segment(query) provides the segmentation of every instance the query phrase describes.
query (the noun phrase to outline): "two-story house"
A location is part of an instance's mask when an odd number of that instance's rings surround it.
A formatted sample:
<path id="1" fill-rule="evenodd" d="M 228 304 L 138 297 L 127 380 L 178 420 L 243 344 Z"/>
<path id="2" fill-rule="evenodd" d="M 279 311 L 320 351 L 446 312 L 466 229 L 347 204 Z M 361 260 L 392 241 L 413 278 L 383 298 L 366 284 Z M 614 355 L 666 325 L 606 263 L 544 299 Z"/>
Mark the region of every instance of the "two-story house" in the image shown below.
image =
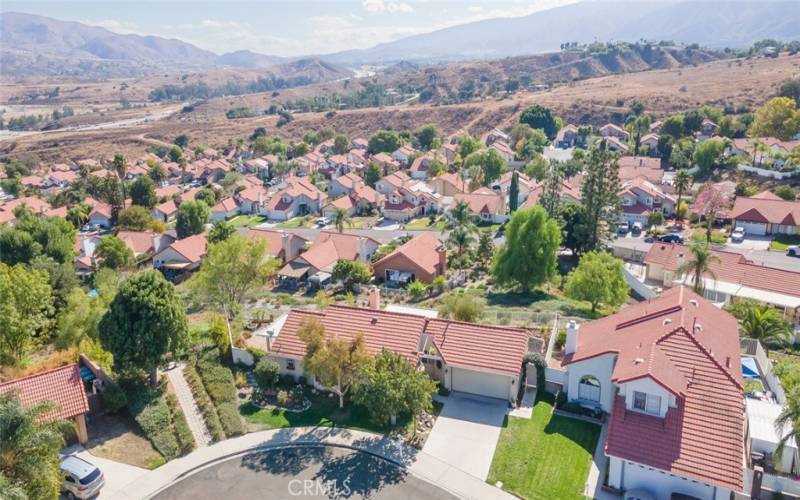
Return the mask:
<path id="1" fill-rule="evenodd" d="M 621 196 L 622 204 L 622 220 L 631 224 L 638 222 L 645 226 L 650 215 L 655 212 L 661 212 L 666 216 L 674 214 L 676 199 L 660 190 L 656 185 L 641 177 L 638 177 L 623 183 Z"/>
<path id="2" fill-rule="evenodd" d="M 620 491 L 645 490 L 654 498 L 673 498 L 676 494 L 705 499 L 728 500 L 733 492 L 743 492 L 745 433 L 743 383 L 737 319 L 685 287 L 675 287 L 656 299 L 630 306 L 616 314 L 581 325 L 569 322 L 562 365 L 565 369 L 564 386 L 569 400 L 578 403 L 596 405 L 609 414 L 605 452 L 609 460 L 607 485 Z"/>

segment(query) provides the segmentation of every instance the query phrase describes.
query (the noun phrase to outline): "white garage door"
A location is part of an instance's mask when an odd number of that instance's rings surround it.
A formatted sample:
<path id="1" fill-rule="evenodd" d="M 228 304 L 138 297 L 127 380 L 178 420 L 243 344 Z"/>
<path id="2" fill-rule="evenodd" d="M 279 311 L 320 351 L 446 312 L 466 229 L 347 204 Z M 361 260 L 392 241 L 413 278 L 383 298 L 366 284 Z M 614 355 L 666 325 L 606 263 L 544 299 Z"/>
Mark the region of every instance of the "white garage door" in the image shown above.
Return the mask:
<path id="1" fill-rule="evenodd" d="M 766 234 L 767 225 L 763 223 L 738 221 L 736 223 L 736 227 L 742 227 L 745 231 L 747 235 L 760 235 L 762 236 Z"/>
<path id="2" fill-rule="evenodd" d="M 475 371 L 461 368 L 451 367 L 452 375 L 452 390 L 462 392 L 503 399 L 508 401 L 510 390 L 511 378 L 507 376 Z"/>

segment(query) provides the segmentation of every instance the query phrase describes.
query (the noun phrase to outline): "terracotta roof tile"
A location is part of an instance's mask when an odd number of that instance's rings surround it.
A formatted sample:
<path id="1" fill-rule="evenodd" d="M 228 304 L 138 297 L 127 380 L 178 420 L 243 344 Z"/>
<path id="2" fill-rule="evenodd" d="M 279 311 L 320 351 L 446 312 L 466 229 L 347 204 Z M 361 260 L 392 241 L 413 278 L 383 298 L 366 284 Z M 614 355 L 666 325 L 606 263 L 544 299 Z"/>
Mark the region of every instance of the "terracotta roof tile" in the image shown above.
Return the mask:
<path id="1" fill-rule="evenodd" d="M 78 365 L 72 364 L 62 367 L 0 384 L 0 393 L 13 392 L 17 394 L 22 404 L 27 407 L 46 401 L 54 403 L 57 407 L 43 417 L 49 420 L 66 419 L 89 412 L 89 407 Z"/>

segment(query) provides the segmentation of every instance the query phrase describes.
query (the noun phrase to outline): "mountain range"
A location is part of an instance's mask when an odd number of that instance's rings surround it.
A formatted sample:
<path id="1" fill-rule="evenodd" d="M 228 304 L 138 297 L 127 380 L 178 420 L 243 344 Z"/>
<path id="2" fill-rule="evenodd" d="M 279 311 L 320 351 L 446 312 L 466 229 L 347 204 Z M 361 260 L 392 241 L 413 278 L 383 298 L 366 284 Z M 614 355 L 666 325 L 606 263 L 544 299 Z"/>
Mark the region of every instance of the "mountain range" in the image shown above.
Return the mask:
<path id="1" fill-rule="evenodd" d="M 178 39 L 130 34 L 118 34 L 103 28 L 28 14 L 7 12 L 0 14 L 0 62 L 6 75 L 21 77 L 39 75 L 66 75 L 103 78 L 135 76 L 168 70 L 200 70 L 217 67 L 228 67 L 257 70 L 278 66 L 291 69 L 299 59 L 305 72 L 311 64 L 318 64 L 323 81 L 328 69 L 342 65 L 354 67 L 364 64 L 386 64 L 404 61 L 426 62 L 448 60 L 489 59 L 557 51 L 564 42 L 590 43 L 596 41 L 672 40 L 681 43 L 694 43 L 713 48 L 746 46 L 765 38 L 800 39 L 800 10 L 796 1 L 770 0 L 713 0 L 681 1 L 675 0 L 633 1 L 585 0 L 578 3 L 535 13 L 524 17 L 489 19 L 404 38 L 372 47 L 301 58 L 286 58 L 243 50 L 219 55 Z M 331 78 L 341 77 L 342 71 L 336 70 Z"/>

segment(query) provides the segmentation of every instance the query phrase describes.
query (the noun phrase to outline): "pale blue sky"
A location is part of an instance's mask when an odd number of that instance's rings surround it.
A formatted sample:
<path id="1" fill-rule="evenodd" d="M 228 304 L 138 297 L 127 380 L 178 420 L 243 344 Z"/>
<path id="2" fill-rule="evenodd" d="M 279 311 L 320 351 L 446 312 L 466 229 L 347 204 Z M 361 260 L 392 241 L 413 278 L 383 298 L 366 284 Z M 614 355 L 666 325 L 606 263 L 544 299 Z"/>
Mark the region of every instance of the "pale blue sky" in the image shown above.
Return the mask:
<path id="1" fill-rule="evenodd" d="M 491 0 L 487 1 L 459 0 L 409 0 L 287 1 L 267 0 L 227 1 L 221 0 L 200 2 L 184 0 L 148 1 L 104 0 L 1 0 L 0 10 L 24 12 L 101 26 L 119 33 L 150 34 L 180 39 L 217 53 L 246 49 L 267 54 L 290 56 L 326 53 L 355 48 L 366 48 L 379 43 L 462 23 L 497 17 L 516 17 L 553 7 L 573 3 L 578 0 Z"/>

